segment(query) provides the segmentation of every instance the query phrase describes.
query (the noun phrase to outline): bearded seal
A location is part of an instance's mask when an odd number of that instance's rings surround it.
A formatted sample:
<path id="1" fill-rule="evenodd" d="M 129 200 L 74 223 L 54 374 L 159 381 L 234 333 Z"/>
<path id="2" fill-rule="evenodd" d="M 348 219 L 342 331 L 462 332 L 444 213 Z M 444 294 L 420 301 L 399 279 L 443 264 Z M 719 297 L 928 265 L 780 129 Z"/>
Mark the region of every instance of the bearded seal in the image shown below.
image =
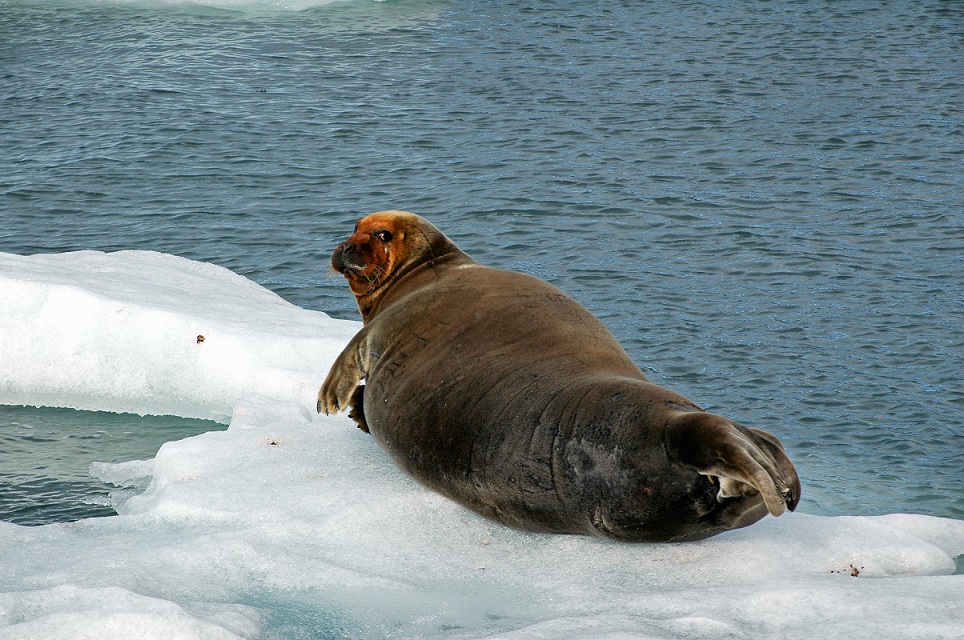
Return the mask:
<path id="1" fill-rule="evenodd" d="M 330 414 L 346 409 L 404 471 L 425 486 L 490 519 L 525 531 L 593 535 L 625 542 L 687 541 L 701 539 L 795 509 L 800 497 L 800 481 L 778 438 L 703 410 L 689 399 L 651 382 L 596 317 L 558 289 L 535 276 L 478 265 L 429 221 L 408 212 L 386 211 L 365 216 L 332 255 L 332 267 L 346 277 L 364 321 L 363 327 L 338 356 L 319 392 L 318 411 Z"/>

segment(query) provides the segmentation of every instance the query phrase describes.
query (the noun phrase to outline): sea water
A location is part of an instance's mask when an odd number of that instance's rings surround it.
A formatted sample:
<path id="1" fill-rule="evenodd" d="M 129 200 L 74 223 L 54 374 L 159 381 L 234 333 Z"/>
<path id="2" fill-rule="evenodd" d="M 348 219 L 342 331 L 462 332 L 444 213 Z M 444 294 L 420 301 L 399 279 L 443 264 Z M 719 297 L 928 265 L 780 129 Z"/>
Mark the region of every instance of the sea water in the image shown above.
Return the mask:
<path id="1" fill-rule="evenodd" d="M 89 467 L 93 461 L 113 463 L 152 458 L 164 442 L 191 436 L 203 431 L 224 429 L 218 422 L 186 419 L 173 416 L 139 416 L 131 414 L 94 411 L 84 412 L 62 408 L 46 408 L 0 405 L 0 520 L 29 525 L 71 521 L 86 517 L 115 515 L 108 500 L 109 492 L 115 488 L 91 476 Z"/>
<path id="2" fill-rule="evenodd" d="M 580 3 L 388 1 L 312 2 L 113 2 L 0 0 L 0 251 L 22 255 L 88 250 L 145 249 L 221 265 L 261 284 L 298 306 L 353 320 L 357 313 L 345 284 L 328 270 L 328 255 L 361 216 L 376 209 L 401 208 L 424 214 L 481 263 L 533 273 L 564 289 L 602 319 L 651 378 L 712 410 L 780 436 L 803 477 L 803 513 L 827 516 L 908 513 L 964 518 L 964 281 L 962 9 L 955 3 Z M 34 524 L 110 514 L 104 488 L 84 471 L 92 463 L 151 458 L 161 442 L 215 429 L 210 422 L 16 406 L 0 413 L 4 446 L 2 507 L 7 519 Z"/>

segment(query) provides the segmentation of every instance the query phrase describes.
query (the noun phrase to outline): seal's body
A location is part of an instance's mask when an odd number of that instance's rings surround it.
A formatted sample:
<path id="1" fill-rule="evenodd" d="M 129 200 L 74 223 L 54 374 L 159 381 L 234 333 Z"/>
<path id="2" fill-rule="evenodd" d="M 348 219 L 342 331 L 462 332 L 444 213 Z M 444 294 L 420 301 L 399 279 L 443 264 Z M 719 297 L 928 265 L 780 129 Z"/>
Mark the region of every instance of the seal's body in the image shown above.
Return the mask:
<path id="1" fill-rule="evenodd" d="M 650 382 L 599 320 L 558 289 L 532 276 L 479 266 L 424 219 L 402 212 L 384 212 L 362 219 L 351 238 L 335 250 L 334 268 L 347 276 L 366 323 L 335 362 L 319 394 L 319 411 L 334 412 L 354 404 L 353 416 L 406 472 L 423 484 L 496 521 L 528 531 L 593 534 L 624 541 L 668 541 L 701 539 L 795 507 L 800 495 L 799 481 L 777 438 L 704 411 L 684 397 Z"/>

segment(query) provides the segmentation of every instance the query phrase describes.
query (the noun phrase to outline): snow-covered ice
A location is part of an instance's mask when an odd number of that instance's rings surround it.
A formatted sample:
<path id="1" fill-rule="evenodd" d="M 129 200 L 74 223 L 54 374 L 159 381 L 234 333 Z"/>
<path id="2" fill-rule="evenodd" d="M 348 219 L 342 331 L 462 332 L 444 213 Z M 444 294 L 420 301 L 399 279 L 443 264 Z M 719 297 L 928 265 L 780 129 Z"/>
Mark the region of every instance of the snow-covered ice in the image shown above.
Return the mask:
<path id="1" fill-rule="evenodd" d="M 408 480 L 348 418 L 314 415 L 315 394 L 331 362 L 359 325 L 295 307 L 261 287 L 223 268 L 150 252 L 76 253 L 26 257 L 0 254 L 0 402 L 230 420 L 230 428 L 164 444 L 153 460 L 93 465 L 91 473 L 122 488 L 150 479 L 144 493 L 117 492 L 118 516 L 36 528 L 0 523 L 0 638 L 368 638 L 385 637 L 554 639 L 579 638 L 927 638 L 964 638 L 964 575 L 954 575 L 956 557 L 964 553 L 964 521 L 904 514 L 874 517 L 824 517 L 795 513 L 697 543 L 666 545 L 624 545 L 582 537 L 525 534 L 490 523 Z"/>
<path id="2" fill-rule="evenodd" d="M 0 319 L 0 404 L 19 404 L 227 420 L 237 399 L 251 392 L 314 405 L 319 380 L 350 337 L 361 327 L 360 323 L 331 319 L 322 313 L 303 310 L 249 280 L 218 266 L 151 252 L 82 252 L 23 257 L 0 253 L 0 290 L 4 296 Z"/>

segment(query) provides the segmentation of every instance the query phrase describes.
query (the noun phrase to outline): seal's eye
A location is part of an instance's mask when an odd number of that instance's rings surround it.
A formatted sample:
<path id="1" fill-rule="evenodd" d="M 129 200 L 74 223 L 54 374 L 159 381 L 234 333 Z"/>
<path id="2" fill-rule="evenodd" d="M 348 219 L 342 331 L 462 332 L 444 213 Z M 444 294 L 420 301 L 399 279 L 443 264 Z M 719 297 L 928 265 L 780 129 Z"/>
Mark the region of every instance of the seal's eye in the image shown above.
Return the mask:
<path id="1" fill-rule="evenodd" d="M 393 239 L 393 234 L 387 230 L 378 230 L 373 235 L 383 242 L 389 242 Z"/>

